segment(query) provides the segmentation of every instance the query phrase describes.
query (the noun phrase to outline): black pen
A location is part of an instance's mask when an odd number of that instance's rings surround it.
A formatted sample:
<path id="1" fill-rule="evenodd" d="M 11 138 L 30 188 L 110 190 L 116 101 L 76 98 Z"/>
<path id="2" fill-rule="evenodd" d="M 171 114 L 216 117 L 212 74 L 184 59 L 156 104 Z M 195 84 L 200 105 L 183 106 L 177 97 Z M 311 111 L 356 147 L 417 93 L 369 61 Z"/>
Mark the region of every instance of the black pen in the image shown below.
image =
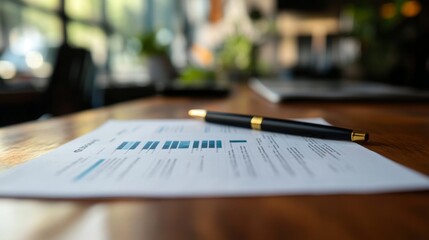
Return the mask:
<path id="1" fill-rule="evenodd" d="M 367 141 L 369 137 L 369 133 L 358 132 L 348 129 L 337 127 L 303 122 L 288 120 L 270 118 L 227 113 L 215 112 L 199 109 L 189 110 L 188 114 L 193 117 L 203 118 L 205 121 L 215 123 L 226 125 L 248 128 L 259 130 L 275 132 L 310 137 L 322 138 L 336 140 L 359 141 Z"/>

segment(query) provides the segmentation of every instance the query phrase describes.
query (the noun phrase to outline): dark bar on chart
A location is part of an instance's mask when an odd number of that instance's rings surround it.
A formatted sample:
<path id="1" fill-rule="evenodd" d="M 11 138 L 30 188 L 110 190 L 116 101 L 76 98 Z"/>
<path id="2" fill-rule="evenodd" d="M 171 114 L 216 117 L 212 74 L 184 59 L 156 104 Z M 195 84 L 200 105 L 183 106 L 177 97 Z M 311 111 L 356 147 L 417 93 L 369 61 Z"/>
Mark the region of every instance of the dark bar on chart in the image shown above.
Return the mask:
<path id="1" fill-rule="evenodd" d="M 200 148 L 207 148 L 208 144 L 208 141 L 204 140 L 203 142 L 202 140 L 202 147 Z"/>
<path id="2" fill-rule="evenodd" d="M 129 142 L 123 142 L 116 148 L 120 150 L 124 148 L 128 143 Z"/>
<path id="3" fill-rule="evenodd" d="M 190 141 L 180 141 L 179 145 L 179 149 L 185 149 L 189 148 L 190 144 Z"/>
<path id="4" fill-rule="evenodd" d="M 149 149 L 150 147 L 153 143 L 153 141 L 151 141 L 147 142 L 144 146 L 143 149 Z"/>
<path id="5" fill-rule="evenodd" d="M 166 141 L 163 146 L 162 149 L 169 149 L 172 142 L 173 141 Z"/>
<path id="6" fill-rule="evenodd" d="M 178 147 L 179 141 L 173 141 L 173 142 L 170 149 L 176 149 Z"/>
<path id="7" fill-rule="evenodd" d="M 193 145 L 194 150 L 195 148 L 199 148 L 199 141 L 195 141 L 194 140 Z"/>
<path id="8" fill-rule="evenodd" d="M 220 149 L 221 147 L 222 149 L 222 141 L 221 140 L 217 140 L 216 143 L 216 148 Z"/>
<path id="9" fill-rule="evenodd" d="M 215 148 L 215 141 L 214 140 L 210 140 L 209 143 L 209 148 Z"/>
<path id="10" fill-rule="evenodd" d="M 136 142 L 134 142 L 134 143 L 131 147 L 130 149 L 132 150 L 137 148 L 137 146 L 142 142 L 138 141 Z"/>
<path id="11" fill-rule="evenodd" d="M 150 149 L 156 149 L 157 145 L 158 147 L 159 141 L 156 141 L 151 145 Z"/>
<path id="12" fill-rule="evenodd" d="M 247 143 L 247 140 L 231 140 L 228 142 L 233 143 Z"/>

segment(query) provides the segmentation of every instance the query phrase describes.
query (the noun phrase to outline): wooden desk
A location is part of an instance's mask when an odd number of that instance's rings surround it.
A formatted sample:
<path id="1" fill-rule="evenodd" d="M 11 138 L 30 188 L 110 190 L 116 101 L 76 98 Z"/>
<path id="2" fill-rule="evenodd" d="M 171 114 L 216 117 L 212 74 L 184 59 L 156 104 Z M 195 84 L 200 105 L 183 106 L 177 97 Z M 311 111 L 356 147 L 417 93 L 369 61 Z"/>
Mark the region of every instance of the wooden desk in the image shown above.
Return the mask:
<path id="1" fill-rule="evenodd" d="M 138 199 L 67 201 L 11 199 L 0 199 L 0 239 L 278 239 L 429 239 L 429 191 L 391 194 L 367 195 L 291 196 L 275 197 L 199 199 Z M 34 122 L 0 129 L 0 168 L 6 168 L 27 161 L 94 129 L 108 119 L 186 118 L 187 110 L 191 108 L 204 108 L 212 110 L 265 115 L 288 118 L 322 117 L 334 125 L 370 131 L 372 137 L 366 147 L 408 167 L 429 175 L 429 104 L 323 103 L 287 103 L 280 105 L 271 104 L 251 92 L 245 87 L 238 87 L 230 98 L 213 100 L 207 99 L 173 98 L 154 97 L 40 122 Z"/>

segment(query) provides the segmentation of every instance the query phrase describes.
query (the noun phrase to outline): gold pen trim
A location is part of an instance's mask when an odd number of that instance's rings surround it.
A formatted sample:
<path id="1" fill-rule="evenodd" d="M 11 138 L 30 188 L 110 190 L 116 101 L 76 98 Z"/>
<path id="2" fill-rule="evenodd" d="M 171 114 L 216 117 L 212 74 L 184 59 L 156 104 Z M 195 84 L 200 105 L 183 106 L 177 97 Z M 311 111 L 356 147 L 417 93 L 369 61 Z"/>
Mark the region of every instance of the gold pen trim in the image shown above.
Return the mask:
<path id="1" fill-rule="evenodd" d="M 352 132 L 351 135 L 351 141 L 355 142 L 356 141 L 367 141 L 368 139 L 368 134 L 366 133 Z"/>
<path id="2" fill-rule="evenodd" d="M 263 122 L 263 117 L 253 116 L 250 123 L 251 123 L 251 128 L 255 130 L 261 130 L 262 120 Z"/>

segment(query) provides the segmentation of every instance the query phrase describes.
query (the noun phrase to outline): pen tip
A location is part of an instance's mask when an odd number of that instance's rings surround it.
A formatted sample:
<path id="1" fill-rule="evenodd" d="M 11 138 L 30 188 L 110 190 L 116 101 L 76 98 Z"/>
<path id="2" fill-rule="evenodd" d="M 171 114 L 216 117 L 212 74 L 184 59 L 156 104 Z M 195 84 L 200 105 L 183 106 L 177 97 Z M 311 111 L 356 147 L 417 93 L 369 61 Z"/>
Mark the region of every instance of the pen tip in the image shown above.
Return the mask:
<path id="1" fill-rule="evenodd" d="M 368 141 L 369 137 L 369 134 L 367 133 L 356 132 L 352 132 L 351 139 L 353 141 Z"/>
<path id="2" fill-rule="evenodd" d="M 188 115 L 192 117 L 206 118 L 204 117 L 207 115 L 207 111 L 202 109 L 192 109 L 188 111 Z"/>

